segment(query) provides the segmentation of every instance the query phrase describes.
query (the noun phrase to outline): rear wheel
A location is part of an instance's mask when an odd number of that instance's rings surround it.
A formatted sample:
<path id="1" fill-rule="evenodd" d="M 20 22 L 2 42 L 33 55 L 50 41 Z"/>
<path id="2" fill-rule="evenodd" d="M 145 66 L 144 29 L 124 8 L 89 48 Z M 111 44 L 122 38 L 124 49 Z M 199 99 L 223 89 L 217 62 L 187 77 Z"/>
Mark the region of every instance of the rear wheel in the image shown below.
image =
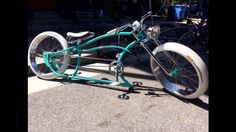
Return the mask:
<path id="1" fill-rule="evenodd" d="M 172 75 L 171 76 L 166 74 L 157 64 L 153 58 L 151 57 L 150 61 L 151 67 L 153 74 L 160 82 L 164 87 L 166 90 L 175 95 L 184 98 L 189 99 L 193 99 L 198 97 L 205 93 L 208 87 L 208 70 L 206 65 L 200 57 L 192 50 L 184 45 L 173 42 L 168 42 L 164 44 L 157 47 L 153 52 L 153 53 L 158 59 L 167 69 L 171 71 Z M 166 52 L 167 53 L 173 57 L 176 62 L 174 63 L 166 56 Z"/>
<path id="2" fill-rule="evenodd" d="M 41 33 L 34 38 L 29 48 L 28 53 L 28 62 L 33 72 L 39 77 L 43 79 L 54 79 L 57 77 L 46 65 L 43 58 L 43 53 L 46 52 L 54 52 L 66 49 L 67 47 L 68 49 L 67 41 L 59 34 L 55 32 L 48 31 L 46 32 Z M 60 74 L 64 72 L 67 68 L 70 60 L 69 51 L 66 51 L 62 53 L 64 54 L 54 56 L 49 58 L 49 63 L 53 69 L 54 70 Z"/>

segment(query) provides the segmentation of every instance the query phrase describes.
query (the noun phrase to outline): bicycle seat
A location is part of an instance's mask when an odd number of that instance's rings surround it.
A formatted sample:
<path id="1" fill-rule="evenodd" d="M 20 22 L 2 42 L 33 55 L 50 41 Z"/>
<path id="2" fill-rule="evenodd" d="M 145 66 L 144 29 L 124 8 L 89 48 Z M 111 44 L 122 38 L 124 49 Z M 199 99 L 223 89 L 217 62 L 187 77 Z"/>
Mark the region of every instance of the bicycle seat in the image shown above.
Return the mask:
<path id="1" fill-rule="evenodd" d="M 69 37 L 75 37 L 82 38 L 88 35 L 91 35 L 91 32 L 87 31 L 83 31 L 85 32 L 74 33 L 72 32 L 68 32 L 67 35 Z"/>
<path id="2" fill-rule="evenodd" d="M 67 37 L 68 43 L 76 43 L 74 42 L 80 43 L 89 39 L 93 37 L 95 34 L 94 32 L 86 31 L 82 32 L 76 33 L 71 32 L 67 32 Z"/>

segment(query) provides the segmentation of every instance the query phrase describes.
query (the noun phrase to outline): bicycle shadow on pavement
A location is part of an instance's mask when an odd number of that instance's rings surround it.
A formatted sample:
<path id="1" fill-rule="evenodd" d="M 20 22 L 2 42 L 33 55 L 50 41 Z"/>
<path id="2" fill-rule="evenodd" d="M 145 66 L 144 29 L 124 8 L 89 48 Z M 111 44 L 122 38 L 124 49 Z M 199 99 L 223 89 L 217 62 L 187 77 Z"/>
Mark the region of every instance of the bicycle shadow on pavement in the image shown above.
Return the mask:
<path id="1" fill-rule="evenodd" d="M 188 104 L 189 103 L 193 104 L 194 105 L 199 107 L 208 111 L 209 110 L 209 106 L 207 105 L 210 105 L 204 102 L 199 98 L 193 99 L 185 99 L 175 96 L 176 98 L 183 102 Z"/>
<path id="2" fill-rule="evenodd" d="M 155 97 L 170 96 L 171 96 L 171 95 L 164 91 L 163 88 L 158 88 L 146 86 L 141 86 L 137 85 L 139 86 L 135 86 L 135 88 L 131 90 L 128 90 L 124 93 L 118 96 L 118 98 L 124 100 L 128 100 L 129 98 L 128 94 L 135 93 L 141 93 L 141 91 L 143 91 L 148 92 L 144 94 L 151 97 L 151 98 Z M 156 93 L 158 92 L 164 92 L 162 93 Z"/>
<path id="3" fill-rule="evenodd" d="M 124 75 L 127 77 L 137 78 L 141 79 L 145 79 L 143 78 L 150 80 L 156 80 L 154 76 L 151 74 L 149 75 L 145 74 L 141 74 L 132 72 L 124 71 Z M 83 68 L 79 68 L 84 71 L 95 72 L 107 74 L 110 74 L 110 72 L 106 70 L 96 69 L 94 71 L 94 69 L 82 67 Z M 148 72 L 151 73 L 151 71 Z"/>
<path id="4" fill-rule="evenodd" d="M 163 95 L 166 96 L 170 96 L 170 94 L 166 92 L 163 88 L 159 88 L 147 86 L 139 85 L 132 85 L 135 87 L 132 89 L 127 88 L 129 87 L 115 86 L 111 86 L 106 84 L 96 83 L 92 83 L 88 81 L 74 80 L 68 79 L 64 78 L 66 79 L 54 79 L 50 81 L 52 81 L 59 82 L 63 84 L 69 84 L 73 83 L 77 84 L 78 83 L 82 85 L 92 86 L 101 88 L 106 89 L 119 91 L 124 92 L 123 94 L 119 95 L 118 94 L 118 98 L 124 100 L 128 100 L 129 98 L 130 97 L 124 98 L 121 97 L 128 96 L 128 94 L 140 94 L 142 90 L 148 92 L 145 95 L 151 96 L 151 98 L 156 97 L 162 97 Z M 158 91 L 163 92 L 165 93 L 157 93 Z"/>
<path id="5" fill-rule="evenodd" d="M 203 109 L 208 110 L 209 110 L 208 104 L 204 102 L 199 98 L 193 99 L 184 99 L 176 96 L 166 90 L 162 88 L 150 87 L 151 86 L 138 85 L 134 85 L 134 89 L 128 89 L 127 87 L 117 86 L 104 85 L 99 83 L 93 83 L 84 81 L 67 79 L 55 79 L 51 81 L 54 81 L 59 82 L 65 84 L 78 83 L 82 85 L 93 86 L 95 87 L 93 88 L 100 88 L 112 90 L 123 92 L 123 93 L 118 95 L 117 97 L 122 100 L 129 100 L 130 98 L 129 94 L 140 94 L 143 92 L 141 91 L 148 92 L 144 94 L 147 96 L 149 96 L 152 98 L 157 97 L 170 96 L 174 97 L 187 104 L 190 103 Z M 137 83 L 135 84 L 138 84 L 143 83 L 141 82 Z M 157 93 L 160 92 L 162 93 Z"/>

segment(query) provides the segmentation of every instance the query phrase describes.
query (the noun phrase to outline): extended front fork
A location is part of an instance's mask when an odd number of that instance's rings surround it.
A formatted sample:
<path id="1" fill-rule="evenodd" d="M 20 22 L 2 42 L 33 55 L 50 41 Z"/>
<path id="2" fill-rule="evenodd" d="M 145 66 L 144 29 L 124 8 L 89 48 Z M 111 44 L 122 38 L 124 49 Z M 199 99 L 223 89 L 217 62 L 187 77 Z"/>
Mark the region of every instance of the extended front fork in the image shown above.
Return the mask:
<path id="1" fill-rule="evenodd" d="M 174 58 L 168 53 L 164 51 L 164 53 L 166 56 L 171 62 L 172 63 L 176 66 L 170 70 L 167 69 L 159 60 L 152 52 L 144 42 L 145 41 L 151 41 L 146 37 L 147 36 L 143 34 L 145 33 L 140 32 L 137 34 L 136 35 L 135 31 L 130 32 L 134 35 L 133 36 L 138 40 L 143 40 L 141 41 L 140 41 L 140 45 L 146 50 L 151 57 L 153 57 L 154 60 L 167 75 L 176 77 L 178 72 L 179 73 L 183 70 L 177 70 L 175 69 L 180 69 L 178 65 L 177 67 L 176 65 L 177 64 Z M 155 43 L 153 44 L 156 44 L 158 47 L 161 43 L 158 40 L 152 39 Z"/>
<path id="2" fill-rule="evenodd" d="M 148 47 L 148 46 L 143 43 L 145 42 L 140 42 L 140 44 L 148 53 L 152 58 L 153 56 L 154 61 L 156 62 L 158 66 L 160 66 L 161 69 L 168 75 L 172 77 L 176 77 L 182 70 L 183 69 L 179 66 L 178 66 L 176 61 L 169 53 L 165 52 L 164 52 L 166 56 L 169 60 L 169 62 L 170 60 L 172 64 L 173 62 L 174 68 L 170 69 L 170 70 L 165 67 L 160 61 L 152 52 Z"/>

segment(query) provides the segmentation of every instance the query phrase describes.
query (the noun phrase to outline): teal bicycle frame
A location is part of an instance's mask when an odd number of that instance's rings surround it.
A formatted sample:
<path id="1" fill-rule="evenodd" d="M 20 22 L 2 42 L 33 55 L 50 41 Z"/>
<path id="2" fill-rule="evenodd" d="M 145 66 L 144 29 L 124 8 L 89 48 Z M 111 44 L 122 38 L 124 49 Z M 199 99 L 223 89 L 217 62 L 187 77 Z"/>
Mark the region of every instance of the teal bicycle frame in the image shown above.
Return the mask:
<path id="1" fill-rule="evenodd" d="M 103 49 L 118 49 L 122 50 L 122 51 L 118 59 L 117 60 L 117 66 L 121 61 L 122 59 L 126 53 L 127 52 L 131 53 L 130 48 L 139 43 L 142 39 L 146 38 L 144 33 L 140 32 L 137 34 L 139 38 L 140 39 L 135 40 L 129 44 L 125 47 L 108 45 L 106 46 L 100 46 L 92 48 L 87 49 L 83 49 L 83 47 L 84 47 L 100 40 L 106 38 L 117 36 L 127 36 L 132 35 L 132 32 L 118 32 L 120 33 L 115 33 L 105 34 L 89 40 L 80 44 L 74 45 L 76 46 L 71 46 L 66 49 L 55 52 L 45 52 L 43 53 L 43 57 L 45 64 L 49 67 L 51 71 L 59 77 L 66 78 L 71 78 L 80 80 L 85 81 L 91 81 L 95 83 L 110 84 L 114 83 L 115 84 L 117 85 L 129 87 L 131 90 L 133 87 L 125 78 L 123 74 L 119 75 L 119 76 L 123 81 L 124 82 L 119 82 L 111 80 L 105 80 L 94 78 L 88 77 L 84 77 L 76 75 L 79 69 L 81 62 L 80 58 L 82 53 L 87 53 Z M 69 51 L 73 53 L 78 52 L 78 55 L 77 64 L 75 68 L 73 73 L 71 75 L 63 73 L 59 73 L 52 68 L 52 64 L 49 63 L 50 58 L 54 56 L 60 55 L 64 55 L 64 53 Z M 53 64 L 54 66 L 59 68 L 57 64 Z"/>

